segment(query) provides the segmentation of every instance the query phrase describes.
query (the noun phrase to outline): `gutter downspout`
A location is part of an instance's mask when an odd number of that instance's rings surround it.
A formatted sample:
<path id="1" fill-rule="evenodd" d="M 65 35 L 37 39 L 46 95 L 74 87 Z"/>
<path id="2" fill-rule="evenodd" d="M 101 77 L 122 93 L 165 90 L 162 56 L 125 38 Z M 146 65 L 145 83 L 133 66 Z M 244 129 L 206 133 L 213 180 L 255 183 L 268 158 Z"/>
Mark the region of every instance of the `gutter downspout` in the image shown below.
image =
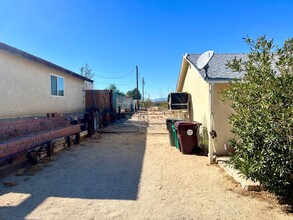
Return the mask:
<path id="1" fill-rule="evenodd" d="M 209 144 L 208 149 L 209 147 L 208 159 L 208 163 L 211 164 L 213 163 L 214 145 L 214 142 L 210 134 L 210 132 L 213 128 L 213 106 L 214 88 L 214 83 L 209 82 L 209 107 L 210 123 L 208 131 L 209 139 Z"/>

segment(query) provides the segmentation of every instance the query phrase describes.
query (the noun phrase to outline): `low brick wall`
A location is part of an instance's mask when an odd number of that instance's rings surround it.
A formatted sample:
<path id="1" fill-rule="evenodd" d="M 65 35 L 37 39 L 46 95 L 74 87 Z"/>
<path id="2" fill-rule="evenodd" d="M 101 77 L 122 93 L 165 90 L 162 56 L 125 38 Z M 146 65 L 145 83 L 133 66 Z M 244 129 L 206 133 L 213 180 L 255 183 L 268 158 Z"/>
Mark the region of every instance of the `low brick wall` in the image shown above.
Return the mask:
<path id="1" fill-rule="evenodd" d="M 57 116 L 53 117 L 36 117 L 22 118 L 4 119 L 0 120 L 0 142 L 8 140 L 12 138 L 16 138 L 25 135 L 40 131 L 50 130 L 58 127 L 62 127 L 69 126 L 70 122 L 66 120 L 64 116 L 54 114 Z"/>
<path id="2" fill-rule="evenodd" d="M 57 138 L 69 136 L 81 132 L 80 124 L 75 125 L 71 125 L 70 122 L 63 116 L 55 113 L 46 117 L 36 117 L 24 118 L 6 119 L 0 120 L 0 163 L 17 155 L 28 151 L 49 141 Z"/>

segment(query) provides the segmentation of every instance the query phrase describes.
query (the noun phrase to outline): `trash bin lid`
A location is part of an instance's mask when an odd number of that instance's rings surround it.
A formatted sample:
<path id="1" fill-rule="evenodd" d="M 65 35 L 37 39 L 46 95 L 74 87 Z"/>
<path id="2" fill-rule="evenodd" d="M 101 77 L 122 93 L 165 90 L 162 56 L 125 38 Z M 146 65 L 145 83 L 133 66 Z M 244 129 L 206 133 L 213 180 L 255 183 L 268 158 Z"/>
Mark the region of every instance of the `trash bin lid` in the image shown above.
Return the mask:
<path id="1" fill-rule="evenodd" d="M 182 121 L 182 119 L 168 118 L 167 117 L 166 122 L 173 122 L 173 123 L 177 121 Z"/>
<path id="2" fill-rule="evenodd" d="M 182 121 L 179 119 L 169 118 L 167 119 L 166 120 L 166 125 L 168 130 L 171 131 L 172 131 L 172 127 L 171 127 L 174 123 L 174 122 L 178 121 Z"/>
<path id="3" fill-rule="evenodd" d="M 185 133 L 189 130 L 191 129 L 193 132 L 197 130 L 202 124 L 197 122 L 192 122 L 182 121 L 178 121 L 174 123 L 174 125 L 175 129 L 179 131 L 179 133 L 185 132 L 183 133 Z M 190 133 L 192 132 L 190 131 L 189 131 Z"/>
<path id="4" fill-rule="evenodd" d="M 184 121 L 180 120 L 182 121 L 177 121 L 174 123 L 175 127 L 184 126 L 197 125 L 201 126 L 199 125 L 203 125 L 201 123 L 193 121 L 192 122 Z"/>

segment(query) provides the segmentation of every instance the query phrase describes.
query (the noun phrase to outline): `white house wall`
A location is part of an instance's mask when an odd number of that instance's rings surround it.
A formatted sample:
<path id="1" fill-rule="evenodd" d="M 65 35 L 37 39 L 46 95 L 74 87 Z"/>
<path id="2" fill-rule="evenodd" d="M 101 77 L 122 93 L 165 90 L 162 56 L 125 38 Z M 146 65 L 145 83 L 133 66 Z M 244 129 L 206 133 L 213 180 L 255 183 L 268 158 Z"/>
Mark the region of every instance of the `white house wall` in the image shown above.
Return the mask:
<path id="1" fill-rule="evenodd" d="M 204 128 L 206 128 L 208 132 L 215 128 L 217 134 L 217 138 L 213 139 L 212 144 L 217 155 L 225 155 L 228 153 L 225 149 L 224 146 L 232 136 L 232 134 L 230 131 L 231 127 L 228 121 L 228 115 L 232 113 L 232 110 L 228 102 L 224 103 L 220 101 L 220 91 L 228 87 L 228 83 L 214 83 L 212 87 L 213 91 L 211 92 L 212 96 L 212 105 L 210 105 L 210 84 L 204 80 L 193 66 L 189 65 L 187 69 L 187 73 L 183 83 L 182 92 L 187 92 L 191 94 L 191 101 L 190 116 L 192 121 L 196 121 L 202 123 L 200 131 L 201 135 Z"/>
<path id="2" fill-rule="evenodd" d="M 196 121 L 202 123 L 201 130 L 205 128 L 209 129 L 210 121 L 210 114 L 209 93 L 209 84 L 205 81 L 200 76 L 195 68 L 189 65 L 187 69 L 187 73 L 184 81 L 183 86 L 182 92 L 187 92 L 191 94 L 191 99 L 190 118 L 192 121 Z"/>
<path id="3" fill-rule="evenodd" d="M 84 86 L 84 81 L 75 77 L 33 61 L 27 59 L 2 50 L 0 50 L 0 117 L 8 117 L 21 116 L 45 114 L 45 113 L 56 112 L 60 113 L 81 111 L 84 110 L 84 94 L 83 90 Z M 57 97 L 51 96 L 51 85 L 50 74 L 52 74 L 64 77 L 64 97 Z"/>
<path id="4" fill-rule="evenodd" d="M 214 126 L 216 126 L 212 129 L 215 129 L 218 137 L 216 138 L 215 142 L 217 154 L 227 154 L 227 152 L 224 147 L 224 144 L 228 144 L 229 139 L 233 137 L 233 135 L 231 132 L 231 126 L 229 123 L 228 116 L 232 113 L 232 109 L 230 106 L 230 102 L 224 102 L 224 103 L 220 100 L 220 96 L 221 96 L 220 92 L 224 90 L 228 87 L 228 83 L 217 83 L 215 84 L 214 85 L 214 95 L 213 104 Z"/>
<path id="5" fill-rule="evenodd" d="M 117 108 L 116 110 L 118 113 L 119 107 L 120 106 L 122 112 L 124 112 L 126 110 L 130 110 L 134 107 L 134 103 L 132 98 L 129 98 L 121 95 L 117 95 L 116 98 L 116 108 Z"/>

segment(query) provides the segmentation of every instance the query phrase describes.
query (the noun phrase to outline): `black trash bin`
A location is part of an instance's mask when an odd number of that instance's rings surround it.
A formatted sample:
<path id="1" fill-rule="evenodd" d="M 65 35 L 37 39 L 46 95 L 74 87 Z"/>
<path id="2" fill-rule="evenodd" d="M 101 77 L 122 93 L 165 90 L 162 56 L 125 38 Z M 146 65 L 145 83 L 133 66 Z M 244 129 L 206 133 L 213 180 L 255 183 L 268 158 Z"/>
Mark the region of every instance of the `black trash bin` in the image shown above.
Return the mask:
<path id="1" fill-rule="evenodd" d="M 183 154 L 188 154 L 192 153 L 194 149 L 198 148 L 197 139 L 197 134 L 201 125 L 200 123 L 196 122 L 177 121 L 177 122 L 174 123 L 174 125 L 177 131 L 178 138 L 180 145 L 180 149 Z"/>
<path id="2" fill-rule="evenodd" d="M 169 133 L 169 138 L 170 144 L 171 146 L 175 146 L 175 142 L 174 135 L 172 130 L 172 126 L 175 122 L 179 121 L 183 121 L 179 119 L 175 119 L 169 118 L 167 119 L 166 120 L 166 126 Z"/>

